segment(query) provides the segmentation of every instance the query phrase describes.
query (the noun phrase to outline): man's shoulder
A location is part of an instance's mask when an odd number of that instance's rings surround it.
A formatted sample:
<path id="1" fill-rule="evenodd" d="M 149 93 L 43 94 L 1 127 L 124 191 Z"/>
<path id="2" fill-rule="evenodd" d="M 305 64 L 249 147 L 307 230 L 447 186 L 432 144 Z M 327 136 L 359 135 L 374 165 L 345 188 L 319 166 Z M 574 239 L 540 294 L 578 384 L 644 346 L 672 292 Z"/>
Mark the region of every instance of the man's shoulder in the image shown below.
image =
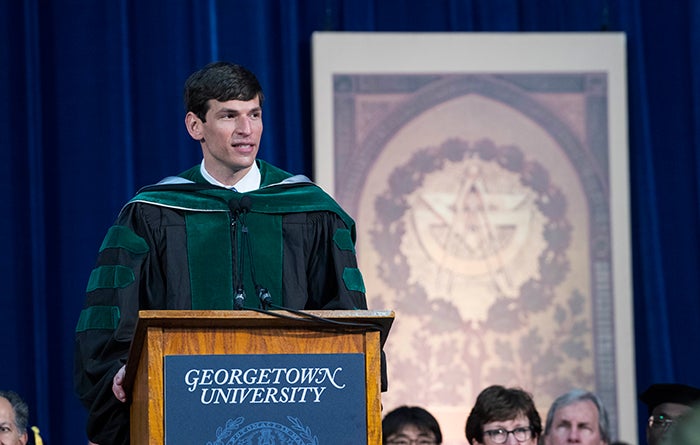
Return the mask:
<path id="1" fill-rule="evenodd" d="M 281 182 L 293 176 L 292 174 L 284 170 L 261 159 L 256 160 L 260 171 L 261 177 L 261 187 L 267 186 Z"/>
<path id="2" fill-rule="evenodd" d="M 252 202 L 259 205 L 253 205 L 252 211 L 264 209 L 265 213 L 289 214 L 302 213 L 330 213 L 341 219 L 349 227 L 354 226 L 354 221 L 335 200 L 320 187 L 312 182 L 308 181 L 281 183 L 272 186 L 264 187 L 256 191 L 248 193 Z"/>
<path id="3" fill-rule="evenodd" d="M 175 176 L 166 177 L 157 183 L 141 188 L 125 207 L 132 205 L 147 204 L 164 207 L 178 208 L 184 210 L 215 210 L 224 211 L 228 209 L 228 202 L 233 192 L 224 188 L 208 183 L 201 174 L 199 164 Z"/>
<path id="4" fill-rule="evenodd" d="M 200 164 L 198 164 L 178 174 L 177 177 L 178 177 L 197 183 L 201 183 L 205 182 L 203 177 L 201 174 Z"/>

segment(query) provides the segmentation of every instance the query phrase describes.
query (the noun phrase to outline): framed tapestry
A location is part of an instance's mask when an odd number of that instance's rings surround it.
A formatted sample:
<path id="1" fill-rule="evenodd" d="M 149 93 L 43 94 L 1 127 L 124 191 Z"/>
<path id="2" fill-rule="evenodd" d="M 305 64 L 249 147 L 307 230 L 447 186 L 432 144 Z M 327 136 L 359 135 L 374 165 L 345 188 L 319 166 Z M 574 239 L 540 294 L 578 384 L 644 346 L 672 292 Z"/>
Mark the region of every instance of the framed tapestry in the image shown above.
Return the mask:
<path id="1" fill-rule="evenodd" d="M 479 391 L 492 384 L 521 387 L 531 393 L 543 418 L 555 397 L 575 387 L 598 393 L 610 412 L 613 437 L 637 444 L 628 182 L 625 49 L 625 35 L 613 33 L 490 34 L 486 33 L 323 33 L 313 34 L 315 181 L 333 195 L 358 223 L 357 251 L 371 309 L 395 309 L 397 317 L 386 345 L 390 388 L 383 396 L 384 413 L 403 404 L 424 406 L 439 418 L 447 445 L 464 443 L 464 424 Z"/>

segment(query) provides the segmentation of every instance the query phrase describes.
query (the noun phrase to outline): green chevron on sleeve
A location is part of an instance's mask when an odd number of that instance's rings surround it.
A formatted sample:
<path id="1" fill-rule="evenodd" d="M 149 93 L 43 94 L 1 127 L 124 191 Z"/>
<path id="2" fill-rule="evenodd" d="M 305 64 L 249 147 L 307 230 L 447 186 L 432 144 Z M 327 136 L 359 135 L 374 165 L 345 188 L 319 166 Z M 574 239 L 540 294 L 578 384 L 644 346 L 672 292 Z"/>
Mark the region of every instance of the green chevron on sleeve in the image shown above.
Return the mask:
<path id="1" fill-rule="evenodd" d="M 137 235 L 130 229 L 124 226 L 115 225 L 110 228 L 107 233 L 100 248 L 100 252 L 106 249 L 113 248 L 121 248 L 135 254 L 143 254 L 148 252 L 149 248 L 144 239 Z"/>
<path id="2" fill-rule="evenodd" d="M 76 328 L 77 333 L 89 330 L 98 329 L 104 329 L 113 330 L 117 328 L 120 318 L 120 311 L 118 307 L 114 306 L 91 306 L 81 311 L 79 319 Z"/>
<path id="3" fill-rule="evenodd" d="M 89 278 L 86 292 L 90 292 L 99 289 L 110 289 L 123 288 L 129 285 L 135 281 L 135 276 L 132 270 L 127 267 L 119 265 L 107 265 L 105 266 L 99 266 L 92 270 Z"/>
<path id="4" fill-rule="evenodd" d="M 337 247 L 341 250 L 350 251 L 354 252 L 354 246 L 353 241 L 351 235 L 351 231 L 348 229 L 338 228 L 333 237 L 334 242 Z"/>
<path id="5" fill-rule="evenodd" d="M 365 287 L 362 275 L 358 268 L 354 268 L 346 267 L 343 272 L 343 280 L 347 289 L 353 291 L 357 291 L 365 293 Z"/>

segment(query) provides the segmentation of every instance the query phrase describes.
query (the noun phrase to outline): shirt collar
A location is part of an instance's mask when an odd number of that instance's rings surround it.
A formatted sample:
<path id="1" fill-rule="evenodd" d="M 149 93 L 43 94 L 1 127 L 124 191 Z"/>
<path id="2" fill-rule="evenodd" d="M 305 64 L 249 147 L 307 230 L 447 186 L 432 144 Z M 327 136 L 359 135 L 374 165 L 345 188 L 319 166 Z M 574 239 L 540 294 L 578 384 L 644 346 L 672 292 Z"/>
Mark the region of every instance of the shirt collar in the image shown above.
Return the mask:
<path id="1" fill-rule="evenodd" d="M 234 189 L 238 192 L 243 193 L 259 189 L 261 181 L 261 173 L 256 161 L 254 162 L 251 168 L 245 176 L 235 184 L 232 186 L 228 186 L 221 183 L 208 173 L 204 165 L 204 160 L 201 161 L 200 168 L 200 172 L 205 179 L 211 184 L 230 189 Z"/>

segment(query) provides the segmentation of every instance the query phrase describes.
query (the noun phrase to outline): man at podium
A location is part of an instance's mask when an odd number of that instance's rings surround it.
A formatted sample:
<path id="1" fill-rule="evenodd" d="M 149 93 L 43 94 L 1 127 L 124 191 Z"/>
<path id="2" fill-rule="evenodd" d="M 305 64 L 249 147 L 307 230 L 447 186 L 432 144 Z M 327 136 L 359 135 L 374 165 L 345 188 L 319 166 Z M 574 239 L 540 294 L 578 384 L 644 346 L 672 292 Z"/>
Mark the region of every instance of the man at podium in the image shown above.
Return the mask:
<path id="1" fill-rule="evenodd" d="M 200 143 L 204 159 L 198 166 L 143 189 L 125 205 L 105 237 L 87 285 L 87 298 L 76 327 L 75 390 L 88 410 L 87 435 L 92 442 L 100 445 L 129 444 L 129 396 L 122 387 L 125 365 L 139 310 L 238 309 L 256 307 L 285 307 L 295 309 L 367 309 L 364 284 L 355 259 L 355 223 L 334 200 L 304 176 L 295 176 L 256 158 L 262 133 L 263 91 L 255 75 L 242 66 L 217 61 L 192 74 L 185 83 L 186 127 L 191 137 Z"/>

